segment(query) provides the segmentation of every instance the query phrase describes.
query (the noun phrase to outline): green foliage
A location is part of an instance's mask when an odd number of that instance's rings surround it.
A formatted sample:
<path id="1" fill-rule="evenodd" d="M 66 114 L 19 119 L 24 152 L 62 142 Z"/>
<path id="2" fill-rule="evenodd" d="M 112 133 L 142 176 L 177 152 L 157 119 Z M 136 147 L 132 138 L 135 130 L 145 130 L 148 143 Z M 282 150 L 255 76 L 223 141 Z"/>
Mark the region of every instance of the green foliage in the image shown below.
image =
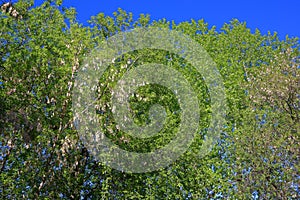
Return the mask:
<path id="1" fill-rule="evenodd" d="M 252 198 L 253 193 L 257 193 L 260 199 L 298 199 L 300 194 L 295 188 L 299 181 L 299 146 L 300 120 L 299 75 L 300 57 L 298 40 L 287 38 L 283 41 L 279 40 L 276 34 L 263 35 L 257 30 L 253 33 L 242 23 L 236 20 L 224 25 L 219 33 L 214 26 L 210 30 L 204 20 L 184 22 L 177 24 L 165 20 L 151 21 L 149 15 L 141 14 L 138 20 L 133 20 L 132 14 L 120 9 L 111 16 L 106 16 L 102 13 L 92 17 L 90 21 L 90 27 L 84 27 L 76 22 L 76 10 L 64 8 L 62 1 L 46 1 L 38 7 L 32 7 L 32 1 L 20 1 L 15 6 L 21 10 L 23 18 L 18 20 L 0 12 L 0 114 L 0 194 L 2 199 L 57 199 L 61 198 L 68 199 L 149 199 L 245 199 Z M 85 56 L 109 37 L 121 31 L 125 31 L 138 26 L 170 27 L 186 34 L 203 46 L 215 62 L 223 78 L 229 110 L 226 117 L 227 123 L 217 144 L 207 156 L 199 159 L 199 148 L 203 141 L 211 118 L 210 97 L 201 74 L 182 58 L 165 51 L 144 49 L 125 54 L 114 62 L 100 79 L 99 102 L 99 121 L 108 120 L 105 134 L 124 149 L 145 152 L 167 144 L 175 133 L 180 121 L 180 108 L 172 92 L 155 84 L 142 87 L 130 98 L 132 115 L 137 124 L 149 124 L 149 108 L 154 102 L 158 102 L 166 108 L 167 117 L 166 126 L 157 137 L 149 139 L 137 139 L 118 130 L 111 113 L 111 106 L 109 102 L 111 91 L 120 77 L 127 71 L 139 65 L 153 62 L 168 65 L 182 73 L 197 93 L 201 109 L 199 131 L 187 152 L 171 165 L 158 171 L 141 174 L 125 173 L 110 168 L 96 161 L 80 141 L 73 123 L 71 93 L 77 71 Z"/>

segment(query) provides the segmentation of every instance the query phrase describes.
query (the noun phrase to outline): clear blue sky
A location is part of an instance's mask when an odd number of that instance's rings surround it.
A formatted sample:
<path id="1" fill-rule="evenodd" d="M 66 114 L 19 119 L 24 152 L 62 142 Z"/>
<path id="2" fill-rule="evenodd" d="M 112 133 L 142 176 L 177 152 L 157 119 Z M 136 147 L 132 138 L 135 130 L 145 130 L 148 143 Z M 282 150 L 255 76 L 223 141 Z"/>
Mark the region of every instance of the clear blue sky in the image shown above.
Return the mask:
<path id="1" fill-rule="evenodd" d="M 100 12 L 110 15 L 120 7 L 125 10 L 132 12 L 136 17 L 141 13 L 148 13 L 154 19 L 166 18 L 168 20 L 174 20 L 178 22 L 194 19 L 204 19 L 210 26 L 215 25 L 219 28 L 226 22 L 228 22 L 235 17 L 241 21 L 246 21 L 249 28 L 254 31 L 256 27 L 265 35 L 269 29 L 272 32 L 277 31 L 281 39 L 284 39 L 287 34 L 294 37 L 300 37 L 300 0 L 249 0 L 245 1 L 241 0 L 208 0 L 204 1 L 200 0 L 65 0 L 64 5 L 75 7 L 78 13 L 78 19 L 81 23 L 86 24 L 86 21 L 93 15 L 95 15 Z"/>

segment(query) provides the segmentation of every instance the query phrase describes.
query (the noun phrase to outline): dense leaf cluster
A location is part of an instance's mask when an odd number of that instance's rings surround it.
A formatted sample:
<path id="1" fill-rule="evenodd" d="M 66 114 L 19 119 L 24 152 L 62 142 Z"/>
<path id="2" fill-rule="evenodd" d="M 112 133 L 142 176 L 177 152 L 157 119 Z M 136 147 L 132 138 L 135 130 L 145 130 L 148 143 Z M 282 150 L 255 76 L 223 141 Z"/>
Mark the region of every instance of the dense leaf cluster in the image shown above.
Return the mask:
<path id="1" fill-rule="evenodd" d="M 72 8 L 65 8 L 61 1 L 45 1 L 42 5 L 33 7 L 33 1 L 21 0 L 13 6 L 22 12 L 22 19 L 17 20 L 6 13 L 0 13 L 0 183 L 0 199 L 187 199 L 300 199 L 299 180 L 300 160 L 300 56 L 298 39 L 288 37 L 282 41 L 274 34 L 263 35 L 257 30 L 251 32 L 244 23 L 234 19 L 217 31 L 215 27 L 210 28 L 203 20 L 183 22 L 178 24 L 164 20 L 152 21 L 148 15 L 141 14 L 138 19 L 134 21 L 132 14 L 120 9 L 111 16 L 106 16 L 102 13 L 92 17 L 87 28 L 76 22 L 76 11 Z M 129 53 L 115 60 L 99 82 L 99 121 L 106 125 L 106 135 L 123 148 L 131 151 L 146 152 L 165 145 L 176 132 L 180 119 L 180 109 L 172 92 L 156 85 L 149 85 L 142 87 L 130 98 L 132 114 L 137 124 L 145 124 L 149 119 L 149 107 L 154 102 L 158 102 L 166 108 L 168 118 L 162 133 L 150 139 L 136 139 L 118 130 L 111 114 L 112 107 L 109 102 L 111 90 L 125 71 L 139 65 L 152 62 L 166 64 L 181 72 L 185 76 L 197 93 L 201 107 L 199 132 L 189 150 L 171 165 L 164 169 L 149 173 L 139 174 L 119 172 L 95 161 L 79 139 L 73 122 L 72 109 L 72 89 L 77 71 L 84 58 L 105 39 L 121 31 L 129 30 L 137 26 L 142 27 L 152 26 L 170 28 L 183 32 L 203 46 L 216 63 L 224 81 L 227 103 L 229 108 L 221 137 L 217 144 L 207 156 L 200 158 L 198 154 L 210 121 L 210 97 L 201 74 L 195 72 L 192 65 L 176 55 L 160 50 L 154 51 L 146 49 Z"/>

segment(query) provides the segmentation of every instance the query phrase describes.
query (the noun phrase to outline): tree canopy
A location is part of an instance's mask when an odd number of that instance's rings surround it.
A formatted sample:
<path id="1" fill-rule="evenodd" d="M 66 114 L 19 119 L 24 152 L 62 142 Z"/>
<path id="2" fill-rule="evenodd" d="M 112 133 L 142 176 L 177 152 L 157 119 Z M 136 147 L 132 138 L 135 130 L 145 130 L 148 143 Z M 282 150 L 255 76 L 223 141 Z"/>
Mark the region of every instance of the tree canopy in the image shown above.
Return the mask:
<path id="1" fill-rule="evenodd" d="M 13 5 L 20 17 L 14 17 L 3 10 L 0 14 L 0 117 L 0 195 L 2 199 L 157 199 L 300 199 L 300 162 L 300 51 L 298 38 L 279 39 L 276 33 L 261 34 L 259 30 L 250 30 L 245 23 L 234 19 L 219 29 L 211 27 L 202 19 L 177 23 L 163 19 L 157 21 L 151 20 L 149 15 L 142 14 L 135 20 L 132 13 L 119 9 L 110 16 L 100 13 L 90 19 L 89 26 L 84 26 L 76 20 L 76 9 L 66 8 L 61 1 L 48 0 L 39 6 L 35 6 L 32 0 L 21 0 Z M 213 149 L 203 157 L 199 157 L 199 147 L 203 143 L 211 117 L 210 95 L 202 75 L 196 72 L 191 64 L 177 55 L 161 50 L 144 49 L 127 53 L 114 60 L 99 81 L 99 121 L 105 125 L 106 135 L 116 144 L 129 151 L 147 152 L 167 144 L 175 133 L 180 122 L 180 109 L 174 96 L 168 89 L 153 85 L 145 85 L 138 90 L 137 95 L 131 98 L 132 111 L 137 124 L 145 124 L 149 118 L 149 106 L 157 102 L 165 107 L 168 116 L 163 133 L 153 138 L 138 139 L 118 131 L 112 116 L 110 100 L 111 90 L 122 75 L 133 67 L 147 63 L 161 63 L 172 67 L 184 75 L 197 93 L 201 109 L 199 131 L 189 149 L 169 166 L 156 171 L 144 173 L 129 173 L 115 170 L 96 160 L 80 139 L 73 121 L 72 102 L 72 92 L 76 75 L 86 56 L 110 37 L 122 31 L 127 31 L 137 27 L 150 27 L 167 28 L 184 33 L 202 46 L 213 59 L 223 79 L 228 109 L 221 135 Z"/>

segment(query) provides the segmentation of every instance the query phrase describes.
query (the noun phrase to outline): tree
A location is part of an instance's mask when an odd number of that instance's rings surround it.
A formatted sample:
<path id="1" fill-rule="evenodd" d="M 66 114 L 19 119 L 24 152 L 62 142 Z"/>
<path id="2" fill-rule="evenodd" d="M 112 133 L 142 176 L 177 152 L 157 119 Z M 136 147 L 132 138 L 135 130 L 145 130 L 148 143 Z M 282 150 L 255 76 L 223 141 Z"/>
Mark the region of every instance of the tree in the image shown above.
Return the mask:
<path id="1" fill-rule="evenodd" d="M 84 53 L 84 49 L 88 43 L 86 39 L 87 28 L 80 28 L 78 24 L 74 23 L 74 10 L 67 10 L 62 14 L 59 6 L 47 1 L 40 6 L 28 10 L 22 20 L 17 20 L 1 13 L 1 52 L 2 57 L 1 62 L 2 69 L 1 76 L 3 100 L 1 116 L 1 127 L 2 147 L 5 146 L 1 162 L 1 194 L 3 198 L 37 198 L 41 196 L 47 196 L 58 198 L 57 188 L 64 187 L 67 192 L 69 188 L 65 187 L 71 183 L 70 177 L 75 177 L 80 182 L 82 178 L 77 176 L 81 167 L 87 159 L 84 155 L 84 149 L 79 145 L 71 151 L 68 140 L 75 137 L 70 110 L 71 86 L 75 71 L 79 64 L 80 55 Z M 15 4 L 16 9 L 21 4 L 33 5 L 28 1 L 23 1 Z M 66 24 L 65 20 L 69 20 L 70 26 Z M 74 185 L 75 191 L 80 188 Z M 60 180 L 61 185 L 55 180 Z"/>
<path id="2" fill-rule="evenodd" d="M 45 1 L 41 6 L 33 7 L 33 1 L 21 0 L 13 6 L 21 13 L 23 19 L 16 19 L 5 13 L 1 13 L 0 74 L 0 135 L 1 139 L 0 170 L 0 189 L 2 199 L 16 198 L 83 199 L 162 199 L 212 199 L 277 198 L 286 199 L 299 198 L 299 175 L 299 103 L 299 45 L 297 39 L 279 40 L 276 34 L 262 35 L 257 29 L 254 34 L 244 24 L 235 19 L 221 28 L 218 32 L 214 26 L 210 30 L 204 20 L 184 22 L 177 24 L 165 20 L 151 21 L 149 15 L 141 14 L 137 20 L 133 20 L 132 14 L 120 9 L 110 17 L 101 13 L 91 18 L 89 27 L 82 26 L 76 21 L 75 8 L 63 8 L 61 1 Z M 111 116 L 112 107 L 109 102 L 111 90 L 125 71 L 142 64 L 156 62 L 171 66 L 185 75 L 197 93 L 201 107 L 201 123 L 199 127 L 201 131 L 196 137 L 189 150 L 171 165 L 161 170 L 140 174 L 117 171 L 97 162 L 81 141 L 73 124 L 72 93 L 75 76 L 85 57 L 109 37 L 121 31 L 125 31 L 135 27 L 149 27 L 147 26 L 171 28 L 184 33 L 203 46 L 216 63 L 224 81 L 229 110 L 226 117 L 226 124 L 217 145 L 204 158 L 199 158 L 199 147 L 203 142 L 210 119 L 210 98 L 202 75 L 193 71 L 193 66 L 178 56 L 165 51 L 145 49 L 128 53 L 114 60 L 100 81 L 99 106 L 99 121 Z M 137 123 L 144 124 L 149 120 L 149 107 L 154 102 L 158 102 L 167 107 L 166 111 L 170 116 L 164 134 L 148 140 L 138 140 L 117 130 L 113 120 L 108 122 L 106 135 L 113 141 L 124 149 L 144 152 L 165 145 L 173 135 L 179 122 L 179 115 L 171 115 L 173 111 L 180 110 L 171 92 L 154 84 L 139 88 L 139 98 L 134 95 L 131 99 L 132 111 Z"/>
<path id="3" fill-rule="evenodd" d="M 288 198 L 299 198 L 299 190 L 297 190 L 299 180 L 297 174 L 299 170 L 299 135 L 300 131 L 299 126 L 299 85 L 300 81 L 298 68 L 299 64 L 299 55 L 298 48 L 291 48 L 291 46 L 286 44 L 280 44 L 280 49 L 276 51 L 269 63 L 260 65 L 260 69 L 247 69 L 250 81 L 246 83 L 251 101 L 249 107 L 247 118 L 251 117 L 247 125 L 242 128 L 238 129 L 238 139 L 240 144 L 237 147 L 237 153 L 238 159 L 236 163 L 239 169 L 240 192 L 245 194 L 254 192 L 261 198 L 267 199 L 272 198 L 278 198 L 283 199 Z M 293 44 L 295 41 L 287 39 Z"/>

